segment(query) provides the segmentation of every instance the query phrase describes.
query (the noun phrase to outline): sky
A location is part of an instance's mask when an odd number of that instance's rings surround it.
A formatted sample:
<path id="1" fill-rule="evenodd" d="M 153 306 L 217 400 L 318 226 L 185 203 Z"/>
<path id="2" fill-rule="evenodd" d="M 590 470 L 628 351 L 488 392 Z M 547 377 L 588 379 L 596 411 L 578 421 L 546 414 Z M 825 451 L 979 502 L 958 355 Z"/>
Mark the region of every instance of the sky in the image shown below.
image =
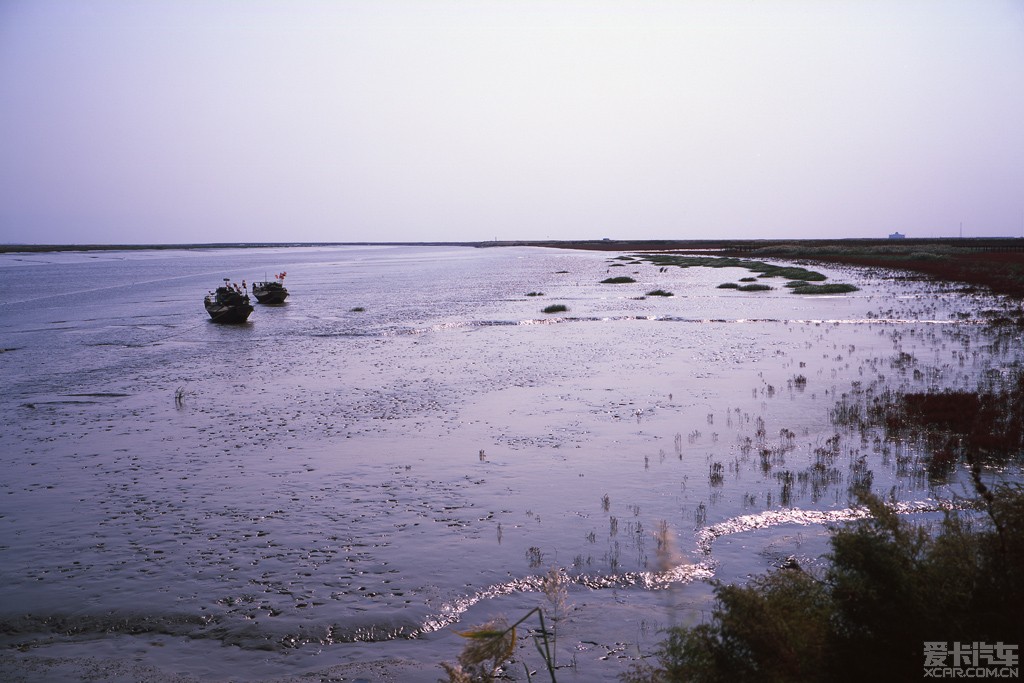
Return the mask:
<path id="1" fill-rule="evenodd" d="M 1024 0 L 0 0 L 0 243 L 130 243 L 291 242 L 883 237 L 896 230 L 910 237 L 1024 236 Z"/>

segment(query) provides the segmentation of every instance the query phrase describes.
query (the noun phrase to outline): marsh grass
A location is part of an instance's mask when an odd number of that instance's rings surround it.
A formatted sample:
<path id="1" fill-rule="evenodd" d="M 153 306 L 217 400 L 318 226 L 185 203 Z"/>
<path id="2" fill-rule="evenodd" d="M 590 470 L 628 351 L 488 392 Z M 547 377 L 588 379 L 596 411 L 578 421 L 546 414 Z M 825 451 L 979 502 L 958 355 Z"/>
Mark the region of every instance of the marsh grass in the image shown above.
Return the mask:
<path id="1" fill-rule="evenodd" d="M 890 438 L 922 441 L 928 451 L 927 462 L 929 476 L 944 476 L 967 455 L 973 453 L 991 463 L 1002 463 L 1024 455 L 1024 370 L 1018 369 L 996 382 L 985 381 L 975 390 L 956 390 L 913 392 L 887 391 L 871 395 L 862 389 L 844 397 L 832 408 L 831 417 L 834 424 L 863 430 L 881 427 Z M 890 363 L 896 369 L 911 367 L 916 361 L 912 355 L 900 352 Z"/>
<path id="2" fill-rule="evenodd" d="M 698 256 L 691 256 L 675 254 L 647 254 L 640 257 L 658 266 L 729 268 L 743 268 L 759 274 L 758 278 L 773 277 L 783 277 L 791 280 L 820 281 L 826 280 L 827 276 L 818 272 L 795 266 L 778 266 L 759 261 L 732 257 Z"/>
<path id="3" fill-rule="evenodd" d="M 562 304 L 554 304 L 546 307 L 541 311 L 546 314 L 551 314 L 563 312 L 567 312 L 569 310 L 567 306 Z"/>
<path id="4" fill-rule="evenodd" d="M 350 312 L 365 312 L 365 308 L 361 306 L 357 306 L 350 309 Z"/>
<path id="5" fill-rule="evenodd" d="M 958 240 L 956 244 L 928 244 L 909 239 L 905 244 L 894 244 L 854 245 L 847 243 L 831 243 L 819 244 L 797 243 L 769 246 L 759 249 L 758 253 L 767 257 L 808 259 L 876 268 L 913 271 L 941 281 L 966 283 L 971 286 L 985 286 L 996 292 L 1024 298 L 1024 261 L 1015 243 L 1010 250 L 997 246 L 994 250 L 972 240 Z"/>
<path id="6" fill-rule="evenodd" d="M 860 289 L 853 285 L 841 283 L 832 283 L 820 285 L 816 285 L 808 283 L 802 283 L 792 287 L 793 293 L 803 295 L 838 294 L 854 292 Z M 787 288 L 793 283 L 787 283 Z"/>
<path id="7" fill-rule="evenodd" d="M 772 288 L 762 285 L 750 284 L 760 279 L 775 278 L 783 278 L 790 281 L 785 286 L 800 294 L 832 294 L 858 291 L 855 286 L 843 284 L 832 284 L 815 286 L 810 283 L 826 281 L 827 276 L 819 272 L 796 266 L 777 266 L 760 261 L 730 257 L 704 256 L 691 256 L 676 254 L 647 254 L 640 257 L 658 266 L 661 271 L 670 266 L 685 268 L 694 267 L 727 268 L 743 268 L 758 274 L 756 277 L 744 277 L 739 280 L 747 285 L 724 283 L 717 287 L 721 289 L 738 289 L 742 291 L 764 291 Z"/>
<path id="8" fill-rule="evenodd" d="M 557 667 L 557 643 L 559 622 L 568 614 L 568 579 L 563 570 L 557 567 L 551 567 L 548 572 L 541 580 L 541 590 L 548 602 L 549 612 L 553 626 L 551 632 L 552 643 L 549 652 L 551 656 L 550 661 L 552 668 Z"/>
<path id="9" fill-rule="evenodd" d="M 533 292 L 528 292 L 525 296 L 529 297 L 533 297 L 544 296 L 544 292 L 535 291 L 531 291 Z"/>
<path id="10" fill-rule="evenodd" d="M 634 283 L 637 281 L 631 277 L 627 276 L 620 276 L 614 277 L 607 278 L 601 281 L 602 284 L 625 284 Z"/>
<path id="11" fill-rule="evenodd" d="M 511 626 L 503 616 L 456 634 L 468 640 L 455 665 L 445 662 L 440 665 L 448 675 L 448 683 L 492 683 L 500 678 L 506 678 L 502 671 L 502 665 L 513 657 L 517 644 L 517 628 L 536 615 L 540 627 L 530 631 L 530 635 L 548 673 L 551 683 L 557 683 L 554 644 L 549 638 L 549 632 L 544 617 L 544 612 L 539 606 L 528 612 Z M 532 680 L 529 667 L 524 663 L 528 680 Z"/>
<path id="12" fill-rule="evenodd" d="M 657 289 L 646 293 L 646 296 L 652 296 L 669 297 L 674 296 L 672 292 L 661 289 Z"/>

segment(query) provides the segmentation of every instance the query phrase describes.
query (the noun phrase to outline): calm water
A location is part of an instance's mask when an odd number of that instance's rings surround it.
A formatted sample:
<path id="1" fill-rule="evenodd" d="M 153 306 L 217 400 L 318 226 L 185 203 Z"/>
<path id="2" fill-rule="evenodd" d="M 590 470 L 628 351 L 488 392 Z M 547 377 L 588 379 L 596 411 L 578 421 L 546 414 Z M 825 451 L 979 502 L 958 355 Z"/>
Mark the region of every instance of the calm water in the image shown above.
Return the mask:
<path id="1" fill-rule="evenodd" d="M 829 412 L 843 396 L 891 388 L 971 387 L 1020 361 L 1020 340 L 993 336 L 978 315 L 1004 303 L 862 271 L 822 270 L 862 291 L 839 297 L 796 297 L 784 289 L 750 295 L 715 287 L 751 274 L 744 270 L 682 269 L 611 260 L 616 254 L 528 249 L 347 247 L 0 255 L 0 341 L 5 423 L 0 440 L 0 639 L 7 648 L 0 672 L 34 681 L 86 660 L 108 679 L 161 672 L 206 680 L 278 679 L 318 671 L 328 680 L 435 681 L 462 646 L 455 629 L 549 605 L 539 580 L 552 569 L 568 579 L 568 603 L 557 634 L 561 681 L 610 681 L 658 643 L 662 627 L 701 620 L 709 605 L 708 578 L 740 581 L 794 556 L 811 565 L 827 547 L 826 523 L 851 517 L 848 486 L 867 477 L 923 520 L 964 488 L 959 478 L 929 483 L 914 447 L 833 426 Z M 289 303 L 256 309 L 246 326 L 210 324 L 201 297 L 225 277 L 251 282 L 286 269 Z M 638 280 L 632 285 L 600 285 L 602 278 L 625 273 Z M 569 306 L 568 313 L 545 315 L 540 309 L 555 302 Z M 657 287 L 676 293 L 669 298 L 642 296 Z M 532 644 L 520 656 L 538 666 Z M 812 471 L 826 453 L 829 469 Z"/>

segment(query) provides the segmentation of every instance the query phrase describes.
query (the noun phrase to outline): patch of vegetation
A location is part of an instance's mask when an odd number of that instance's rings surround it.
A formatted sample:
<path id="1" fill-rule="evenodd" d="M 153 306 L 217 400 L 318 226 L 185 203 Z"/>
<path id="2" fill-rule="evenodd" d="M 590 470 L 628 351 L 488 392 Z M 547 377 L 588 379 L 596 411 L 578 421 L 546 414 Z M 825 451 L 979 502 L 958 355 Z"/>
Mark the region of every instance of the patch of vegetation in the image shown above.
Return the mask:
<path id="1" fill-rule="evenodd" d="M 646 296 L 652 296 L 669 297 L 674 296 L 672 292 L 661 289 L 657 289 L 646 293 Z"/>
<path id="2" fill-rule="evenodd" d="M 790 280 L 785 286 L 801 294 L 826 294 L 845 293 L 858 290 L 855 286 L 842 284 L 832 284 L 816 286 L 810 283 L 825 281 L 828 277 L 821 273 L 796 266 L 777 266 L 760 261 L 728 257 L 704 256 L 692 256 L 676 254 L 649 254 L 642 257 L 663 269 L 672 266 L 682 267 L 743 268 L 758 273 L 757 277 L 745 277 L 740 279 L 740 283 L 752 283 L 744 285 L 728 283 L 717 286 L 722 289 L 734 288 L 744 291 L 765 291 L 771 287 L 755 284 L 760 279 L 781 277 Z"/>
<path id="3" fill-rule="evenodd" d="M 799 267 L 789 266 L 777 266 L 760 261 L 744 259 L 734 257 L 692 256 L 673 254 L 647 254 L 642 257 L 654 264 L 663 266 L 729 268 L 743 268 L 761 274 L 757 277 L 782 277 L 793 280 L 816 281 L 824 281 L 828 277 L 820 273 Z"/>
<path id="4" fill-rule="evenodd" d="M 610 264 L 609 267 L 625 267 L 625 264 L 621 263 L 612 263 L 614 264 Z"/>
<path id="5" fill-rule="evenodd" d="M 969 240 L 961 239 L 947 243 L 912 240 L 862 244 L 844 242 L 836 243 L 787 243 L 760 248 L 757 253 L 772 257 L 809 259 L 860 266 L 887 268 L 914 271 L 942 281 L 959 281 L 974 286 L 985 286 L 996 292 L 1024 298 L 1024 259 L 1015 240 Z"/>
<path id="6" fill-rule="evenodd" d="M 350 312 L 365 312 L 366 308 L 359 306 L 351 309 L 350 308 Z"/>
<path id="7" fill-rule="evenodd" d="M 859 288 L 853 285 L 841 283 L 832 283 L 820 285 L 816 285 L 807 283 L 803 283 L 792 287 L 793 293 L 804 295 L 831 294 L 838 294 L 859 291 Z M 793 283 L 787 283 L 787 287 Z"/>
<path id="8" fill-rule="evenodd" d="M 542 296 L 545 294 L 542 292 L 532 291 L 534 292 L 529 292 L 525 295 L 528 297 L 533 297 Z"/>
<path id="9" fill-rule="evenodd" d="M 623 284 L 634 283 L 637 281 L 632 278 L 627 276 L 619 276 L 617 277 L 611 277 L 601 281 L 602 284 Z"/>
<path id="10" fill-rule="evenodd" d="M 817 272 L 798 267 L 786 267 L 770 266 L 766 269 L 752 268 L 761 272 L 758 278 L 765 278 L 780 277 L 791 280 L 816 281 L 823 281 L 828 278 L 824 275 Z"/>
<path id="11" fill-rule="evenodd" d="M 544 308 L 542 312 L 546 314 L 551 314 L 555 313 L 566 312 L 569 310 L 568 307 L 562 304 L 554 304 Z"/>
<path id="12" fill-rule="evenodd" d="M 716 584 L 716 604 L 709 621 L 691 628 L 670 628 L 653 664 L 636 665 L 623 679 L 631 683 L 671 683 L 687 681 L 811 681 L 918 680 L 922 676 L 925 642 L 943 639 L 961 642 L 1020 642 L 1020 614 L 1024 607 L 1024 584 L 1019 577 L 1019 567 L 1024 566 L 1024 486 L 1001 484 L 993 492 L 981 481 L 980 468 L 974 467 L 975 505 L 984 515 L 950 510 L 934 529 L 902 519 L 893 508 L 872 494 L 860 492 L 860 500 L 871 516 L 832 530 L 830 566 L 819 578 L 792 561 L 744 586 Z"/>
<path id="13" fill-rule="evenodd" d="M 899 393 L 887 392 L 870 396 L 862 390 L 846 396 L 832 410 L 833 423 L 865 429 L 883 428 L 890 437 L 923 442 L 929 454 L 927 466 L 930 476 L 942 476 L 970 455 L 975 455 L 990 463 L 1000 464 L 1024 454 L 1024 370 L 1019 369 L 997 383 L 984 384 L 974 391 L 956 390 Z M 902 354 L 893 360 L 893 367 L 907 367 L 914 357 Z"/>
<path id="14" fill-rule="evenodd" d="M 553 640 L 548 636 L 552 633 L 546 626 L 543 611 L 538 606 L 510 626 L 503 616 L 465 631 L 456 633 L 468 641 L 454 665 L 444 661 L 441 665 L 448 677 L 448 683 L 493 683 L 501 673 L 502 665 L 514 655 L 517 645 L 517 628 L 533 615 L 538 617 L 539 629 L 529 631 L 552 683 L 556 683 L 556 663 Z M 526 671 L 530 677 L 530 670 L 527 666 Z"/>

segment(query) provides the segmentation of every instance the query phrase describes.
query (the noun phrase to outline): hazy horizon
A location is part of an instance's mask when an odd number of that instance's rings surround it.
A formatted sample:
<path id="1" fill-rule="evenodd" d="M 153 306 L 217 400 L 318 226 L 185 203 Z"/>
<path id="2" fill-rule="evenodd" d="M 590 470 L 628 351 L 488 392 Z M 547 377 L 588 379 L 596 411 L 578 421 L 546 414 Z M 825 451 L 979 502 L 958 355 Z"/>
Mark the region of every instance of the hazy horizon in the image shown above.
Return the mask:
<path id="1" fill-rule="evenodd" d="M 86 0 L 5 0 L 0 8 L 0 242 L 8 244 L 123 244 L 483 241 L 609 239 L 766 239 L 879 238 L 897 230 L 909 237 L 1022 237 L 1024 229 L 1024 3 L 1017 0 L 762 0 L 443 1 L 439 0 L 216 0 L 205 2 Z"/>

